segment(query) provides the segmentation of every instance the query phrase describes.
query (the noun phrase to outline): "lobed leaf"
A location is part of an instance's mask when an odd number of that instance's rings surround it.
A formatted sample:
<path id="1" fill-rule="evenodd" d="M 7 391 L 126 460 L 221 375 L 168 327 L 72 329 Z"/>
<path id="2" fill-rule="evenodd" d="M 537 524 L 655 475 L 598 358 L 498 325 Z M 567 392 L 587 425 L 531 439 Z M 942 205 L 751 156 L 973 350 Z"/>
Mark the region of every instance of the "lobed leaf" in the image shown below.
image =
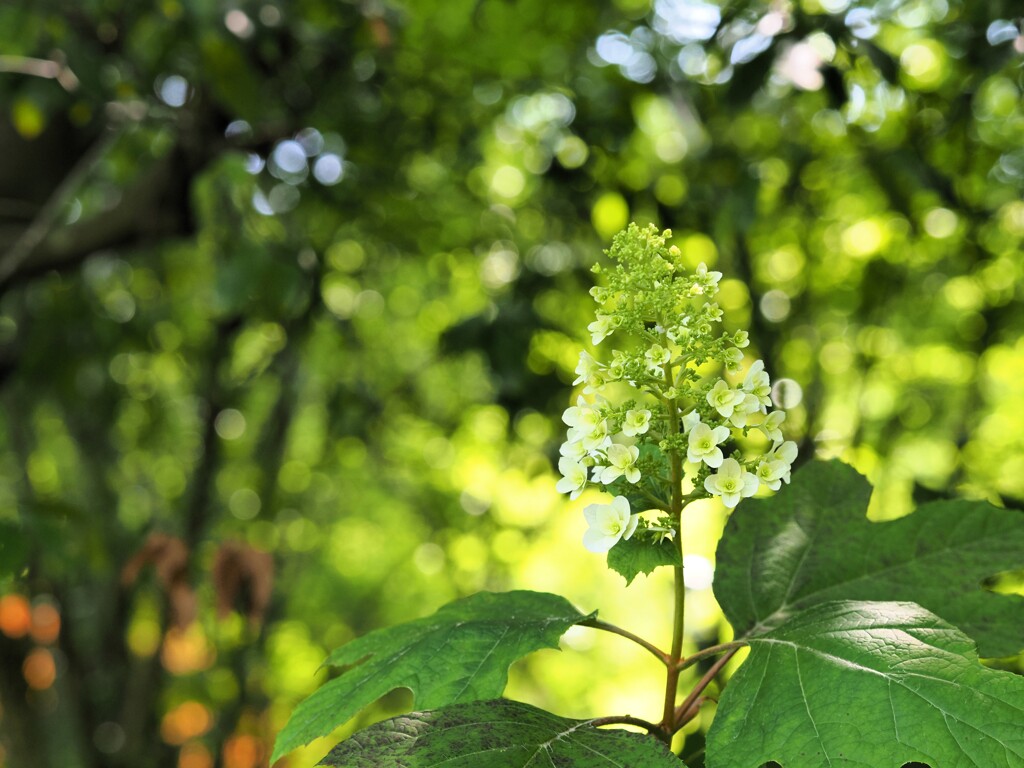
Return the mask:
<path id="1" fill-rule="evenodd" d="M 627 587 L 640 572 L 648 575 L 660 566 L 677 566 L 683 564 L 678 544 L 668 540 L 657 543 L 652 542 L 650 538 L 635 535 L 627 540 L 620 540 L 607 554 L 607 566 L 625 578 Z"/>
<path id="2" fill-rule="evenodd" d="M 508 666 L 527 653 L 544 648 L 557 648 L 560 636 L 570 627 L 595 615 L 582 615 L 566 599 L 552 594 L 524 591 L 501 593 L 482 592 L 441 607 L 435 614 L 408 623 L 371 632 L 333 652 L 325 663 L 334 666 L 357 665 L 331 680 L 298 705 L 276 741 L 271 763 L 293 749 L 328 733 L 381 696 L 397 688 L 410 688 L 418 705 L 428 710 L 450 704 L 498 698 L 506 688 Z"/>
<path id="3" fill-rule="evenodd" d="M 563 768 L 609 768 L 629 766 L 639 768 L 685 768 L 684 764 L 659 741 L 652 737 L 619 729 L 608 730 L 595 727 L 593 721 L 564 719 L 526 704 L 505 700 L 495 700 L 454 705 L 430 712 L 418 712 L 384 721 L 356 734 L 333 749 L 319 764 L 341 768 L 542 768 L 552 766 Z"/>
<path id="4" fill-rule="evenodd" d="M 1024 677 L 981 666 L 969 637 L 924 609 L 911 603 L 838 601 L 815 606 L 750 641 L 751 654 L 724 691 L 707 742 L 707 768 L 757 768 L 772 760 L 787 768 L 853 767 L 896 768 L 911 760 L 937 768 L 1024 767 Z"/>
<path id="5" fill-rule="evenodd" d="M 983 657 L 1013 656 L 1024 647 L 1024 597 L 998 594 L 983 589 L 983 580 L 999 572 L 1024 567 L 1024 514 L 975 501 L 944 501 L 925 504 L 911 515 L 889 522 L 873 523 L 865 515 L 871 492 L 868 482 L 848 466 L 835 461 L 810 463 L 795 473 L 791 484 L 772 497 L 744 502 L 731 516 L 718 548 L 714 593 L 738 636 L 756 637 L 778 626 L 799 611 L 831 600 L 896 600 L 917 603 L 973 636 Z"/>

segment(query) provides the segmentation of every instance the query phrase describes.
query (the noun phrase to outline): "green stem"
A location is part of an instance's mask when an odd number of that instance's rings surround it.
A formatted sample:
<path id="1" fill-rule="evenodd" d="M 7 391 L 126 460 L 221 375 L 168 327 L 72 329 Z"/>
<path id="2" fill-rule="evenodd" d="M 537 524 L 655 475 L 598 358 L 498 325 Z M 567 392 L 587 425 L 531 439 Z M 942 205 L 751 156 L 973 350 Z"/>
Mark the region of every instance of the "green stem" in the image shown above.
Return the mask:
<path id="1" fill-rule="evenodd" d="M 585 626 L 597 629 L 621 636 L 630 640 L 644 648 L 657 658 L 662 663 L 668 666 L 670 662 L 669 655 L 659 649 L 651 643 L 629 631 L 607 622 L 593 618 L 579 623 L 581 626 Z"/>
<path id="2" fill-rule="evenodd" d="M 612 716 L 597 718 L 590 721 L 590 724 L 596 727 L 607 725 L 620 724 L 627 724 L 637 726 L 643 728 L 649 732 L 656 735 L 660 738 L 664 739 L 666 735 L 661 726 L 649 722 L 645 720 L 627 715 L 623 716 Z"/>
<path id="3" fill-rule="evenodd" d="M 675 733 L 675 703 L 680 671 L 679 666 L 682 656 L 682 647 L 685 628 L 685 585 L 683 575 L 683 568 L 680 564 L 674 568 L 674 616 L 670 663 L 666 678 L 662 726 L 670 733 Z M 681 564 L 683 554 L 683 537 L 681 527 L 681 514 L 683 506 L 682 481 L 682 459 L 676 448 L 670 454 L 671 507 L 670 513 L 678 533 L 678 542 Z M 680 434 L 680 416 L 676 399 L 666 400 L 669 420 L 670 433 L 674 436 Z M 671 366 L 666 366 L 665 375 L 667 385 L 671 387 L 673 378 Z"/>

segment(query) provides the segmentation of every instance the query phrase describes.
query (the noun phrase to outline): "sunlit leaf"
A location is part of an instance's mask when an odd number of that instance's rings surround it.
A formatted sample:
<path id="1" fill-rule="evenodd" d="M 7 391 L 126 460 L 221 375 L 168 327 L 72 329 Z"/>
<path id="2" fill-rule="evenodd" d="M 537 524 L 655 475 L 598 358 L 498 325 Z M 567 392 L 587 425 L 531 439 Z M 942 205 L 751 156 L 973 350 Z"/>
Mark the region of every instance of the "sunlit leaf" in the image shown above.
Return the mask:
<path id="1" fill-rule="evenodd" d="M 909 761 L 920 761 L 936 768 L 967 768 L 971 766 L 1024 766 L 1024 678 L 981 666 L 969 637 L 919 606 L 910 603 L 837 601 L 815 606 L 751 641 L 751 654 L 726 688 L 707 739 L 708 768 L 757 768 L 772 760 L 787 768 L 819 766 L 899 766 Z"/>
<path id="2" fill-rule="evenodd" d="M 530 652 L 544 648 L 557 648 L 560 636 L 570 627 L 587 619 L 560 596 L 526 591 L 502 593 L 483 592 L 445 606 L 429 617 L 370 633 L 333 652 L 326 662 L 333 666 L 357 665 L 321 688 L 298 706 L 278 738 L 271 761 L 344 723 L 361 709 L 395 688 L 410 688 L 419 707 L 434 708 L 449 704 L 498 698 L 506 686 L 508 665 Z"/>
<path id="3" fill-rule="evenodd" d="M 815 462 L 794 473 L 792 484 L 771 498 L 746 502 L 732 515 L 718 549 L 715 594 L 738 635 L 757 636 L 777 626 L 798 611 L 834 599 L 914 601 L 962 629 L 977 641 L 981 655 L 989 657 L 1009 656 L 1024 647 L 1024 597 L 994 594 L 981 587 L 985 577 L 1024 566 L 1024 513 L 996 508 L 986 503 L 960 500 L 928 503 L 913 514 L 891 522 L 873 523 L 864 516 L 872 489 L 864 478 L 840 462 Z"/>

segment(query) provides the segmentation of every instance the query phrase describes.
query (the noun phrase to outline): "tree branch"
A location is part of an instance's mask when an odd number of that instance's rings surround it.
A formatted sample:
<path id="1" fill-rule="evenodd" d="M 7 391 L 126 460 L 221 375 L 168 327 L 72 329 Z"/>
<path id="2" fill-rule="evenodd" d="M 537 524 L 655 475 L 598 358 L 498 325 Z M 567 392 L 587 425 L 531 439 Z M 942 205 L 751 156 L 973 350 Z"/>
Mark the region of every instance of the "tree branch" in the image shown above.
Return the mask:
<path id="1" fill-rule="evenodd" d="M 53 60 L 13 55 L 0 55 L 0 73 L 14 73 L 55 80 L 70 94 L 79 88 L 80 81 L 64 60 Z"/>

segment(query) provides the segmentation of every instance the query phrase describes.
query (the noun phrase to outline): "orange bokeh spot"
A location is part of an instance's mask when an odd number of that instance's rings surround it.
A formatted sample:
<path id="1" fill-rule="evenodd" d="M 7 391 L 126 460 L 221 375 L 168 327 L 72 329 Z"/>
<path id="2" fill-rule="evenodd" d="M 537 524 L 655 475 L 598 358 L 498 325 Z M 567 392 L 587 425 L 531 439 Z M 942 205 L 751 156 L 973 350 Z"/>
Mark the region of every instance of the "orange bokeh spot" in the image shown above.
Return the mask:
<path id="1" fill-rule="evenodd" d="M 60 633 L 61 620 L 59 611 L 52 605 L 48 603 L 43 603 L 34 607 L 31 612 L 31 633 L 34 640 L 41 644 L 50 644 L 55 643 Z"/>
<path id="2" fill-rule="evenodd" d="M 165 668 L 174 675 L 188 674 L 207 669 L 214 663 L 216 656 L 214 649 L 208 641 L 198 624 L 194 624 L 188 629 L 183 631 L 173 627 L 167 631 L 161 651 L 161 659 Z"/>
<path id="3" fill-rule="evenodd" d="M 181 747 L 178 762 L 178 768 L 213 768 L 213 758 L 209 751 L 204 745 L 197 743 L 188 743 Z"/>
<path id="4" fill-rule="evenodd" d="M 35 648 L 26 658 L 23 664 L 23 674 L 28 685 L 35 690 L 45 690 L 53 684 L 56 678 L 56 665 L 52 655 L 47 649 Z"/>
<path id="5" fill-rule="evenodd" d="M 0 598 L 0 631 L 12 638 L 22 638 L 31 630 L 31 610 L 28 602 L 23 596 L 11 594 Z"/>
<path id="6" fill-rule="evenodd" d="M 175 745 L 181 745 L 188 741 L 206 733 L 213 726 L 213 718 L 209 709 L 197 701 L 186 701 L 165 714 L 161 723 L 161 736 L 165 742 Z"/>
<path id="7" fill-rule="evenodd" d="M 249 735 L 237 735 L 230 738 L 225 744 L 223 750 L 224 768 L 255 768 L 259 764 L 262 751 L 262 746 L 257 739 Z"/>

